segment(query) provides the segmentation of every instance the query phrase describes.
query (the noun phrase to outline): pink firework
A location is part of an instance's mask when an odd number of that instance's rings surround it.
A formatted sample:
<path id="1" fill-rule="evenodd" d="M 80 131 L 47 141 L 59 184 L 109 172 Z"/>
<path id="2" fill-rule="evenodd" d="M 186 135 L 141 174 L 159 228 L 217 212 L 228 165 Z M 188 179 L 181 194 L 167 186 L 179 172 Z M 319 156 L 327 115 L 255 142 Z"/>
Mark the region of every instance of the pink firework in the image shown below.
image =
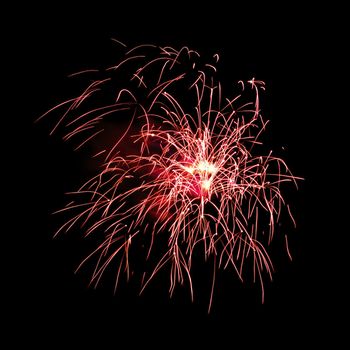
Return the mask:
<path id="1" fill-rule="evenodd" d="M 95 75 L 101 78 L 92 80 L 80 95 L 58 105 L 44 115 L 63 110 L 53 131 L 59 128 L 65 131 L 64 139 L 79 139 L 77 149 L 91 142 L 97 151 L 91 156 L 100 160 L 100 172 L 72 194 L 79 197 L 59 212 L 73 212 L 70 218 L 57 232 L 67 231 L 77 224 L 82 228 L 86 236 L 94 234 L 101 240 L 98 246 L 82 263 L 94 258 L 97 262 L 90 282 L 97 284 L 112 261 L 117 260 L 116 287 L 122 271 L 129 276 L 133 271 L 132 249 L 146 260 L 141 269 L 141 292 L 159 271 L 167 265 L 170 272 L 170 295 L 178 283 L 183 284 L 187 280 L 193 298 L 191 271 L 194 252 L 198 252 L 215 263 L 209 309 L 212 303 L 216 269 L 230 267 L 243 282 L 245 269 L 252 271 L 253 279 L 259 279 L 264 299 L 263 273 L 271 277 L 273 266 L 266 249 L 273 238 L 282 209 L 286 206 L 290 218 L 294 221 L 280 191 L 281 182 L 296 182 L 297 178 L 292 175 L 284 161 L 269 152 L 262 156 L 254 151 L 261 144 L 259 137 L 267 124 L 261 116 L 259 97 L 260 91 L 265 89 L 265 83 L 254 78 L 246 82 L 238 81 L 234 98 L 224 98 L 222 86 L 216 77 L 219 54 L 214 55 L 211 63 L 203 63 L 200 54 L 185 47 L 179 50 L 151 45 L 142 45 L 127 51 L 120 62 L 104 71 L 88 70 L 76 74 Z M 120 133 L 118 123 L 121 117 L 128 120 L 128 125 Z M 111 129 L 116 131 L 111 143 L 106 135 L 111 134 Z"/>

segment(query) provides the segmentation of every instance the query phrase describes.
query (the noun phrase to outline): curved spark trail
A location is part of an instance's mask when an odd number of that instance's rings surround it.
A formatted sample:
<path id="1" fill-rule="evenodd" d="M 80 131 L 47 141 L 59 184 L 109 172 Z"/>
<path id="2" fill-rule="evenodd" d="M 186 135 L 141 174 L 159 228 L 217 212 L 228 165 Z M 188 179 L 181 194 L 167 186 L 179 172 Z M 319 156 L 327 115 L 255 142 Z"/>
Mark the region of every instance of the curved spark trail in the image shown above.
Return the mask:
<path id="1" fill-rule="evenodd" d="M 261 145 L 259 137 L 267 124 L 261 116 L 259 93 L 266 88 L 264 82 L 254 79 L 238 82 L 234 98 L 224 98 L 221 83 L 215 78 L 220 55 L 215 54 L 210 62 L 203 63 L 199 53 L 186 47 L 179 50 L 151 45 L 142 45 L 127 51 L 121 61 L 102 72 L 91 69 L 76 73 L 71 76 L 95 76 L 81 94 L 58 105 L 44 115 L 59 111 L 59 120 L 52 131 L 64 130 L 64 140 L 79 139 L 76 150 L 93 141 L 99 151 L 91 156 L 101 160 L 100 172 L 72 194 L 79 197 L 59 212 L 72 212 L 70 218 L 57 232 L 66 231 L 79 224 L 86 236 L 94 234 L 101 240 L 98 246 L 81 264 L 95 257 L 96 265 L 91 282 L 97 285 L 103 273 L 113 260 L 118 260 L 116 287 L 122 270 L 129 276 L 133 269 L 132 250 L 144 258 L 145 264 L 141 268 L 142 290 L 160 269 L 168 265 L 170 272 L 170 295 L 178 283 L 183 284 L 187 279 L 193 299 L 191 269 L 194 252 L 199 251 L 207 259 L 212 258 L 214 269 L 231 267 L 243 282 L 245 269 L 252 271 L 254 280 L 260 280 L 263 298 L 263 272 L 271 277 L 273 266 L 266 249 L 275 234 L 275 227 L 285 203 L 279 186 L 286 181 L 296 183 L 297 178 L 292 175 L 284 161 L 269 152 L 264 155 L 256 154 L 255 149 Z M 102 137 L 109 128 L 115 129 L 114 141 L 110 144 Z M 121 133 L 117 123 L 120 117 L 130 122 Z M 215 279 L 215 272 L 209 307 L 212 301 Z"/>

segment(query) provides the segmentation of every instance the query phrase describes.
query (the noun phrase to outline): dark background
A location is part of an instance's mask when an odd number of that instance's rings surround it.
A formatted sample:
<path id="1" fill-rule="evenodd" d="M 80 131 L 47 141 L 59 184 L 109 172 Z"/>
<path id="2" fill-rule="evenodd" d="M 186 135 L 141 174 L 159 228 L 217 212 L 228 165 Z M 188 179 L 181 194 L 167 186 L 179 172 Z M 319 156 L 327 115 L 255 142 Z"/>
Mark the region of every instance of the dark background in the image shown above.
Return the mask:
<path id="1" fill-rule="evenodd" d="M 258 8 L 249 3 L 245 9 L 235 6 L 230 8 L 216 2 L 191 8 L 171 2 L 158 6 L 111 4 L 85 5 L 78 9 L 60 3 L 21 9 L 13 23 L 21 29 L 11 42 L 15 66 L 13 82 L 16 98 L 11 109 L 16 113 L 14 131 L 19 142 L 10 148 L 18 148 L 16 179 L 16 216 L 13 223 L 16 248 L 13 260 L 11 312 L 13 330 L 30 342 L 61 342 L 72 345 L 95 341 L 111 341 L 114 348 L 118 348 L 121 341 L 131 344 L 135 342 L 145 346 L 163 342 L 161 336 L 165 336 L 164 347 L 177 343 L 185 345 L 190 341 L 200 344 L 231 344 L 229 348 L 244 344 L 312 344 L 326 338 L 335 341 L 335 292 L 339 285 L 329 262 L 331 246 L 329 235 L 333 232 L 327 219 L 329 208 L 323 204 L 326 196 L 318 191 L 324 178 L 319 172 L 327 147 L 320 139 L 325 125 L 320 120 L 322 112 L 320 106 L 327 96 L 323 83 L 328 73 L 319 66 L 322 52 L 333 49 L 325 34 L 328 29 L 321 14 L 299 8 Z M 276 268 L 273 282 L 265 281 L 265 303 L 261 305 L 259 285 L 243 284 L 232 281 L 229 274 L 219 278 L 211 315 L 207 314 L 207 294 L 201 295 L 201 288 L 205 289 L 205 283 L 199 283 L 198 296 L 192 304 L 185 288 L 178 288 L 172 300 L 168 298 L 167 281 L 157 280 L 140 297 L 133 283 L 122 285 L 114 296 L 112 286 L 104 281 L 96 290 L 88 287 L 88 271 L 74 274 L 74 269 L 87 252 L 84 240 L 73 234 L 52 239 L 58 221 L 50 214 L 65 203 L 65 192 L 76 189 L 84 177 L 81 154 L 75 152 L 57 136 L 48 137 L 48 123 L 34 124 L 34 120 L 52 106 L 76 93 L 66 75 L 84 68 L 103 67 L 111 63 L 118 50 L 110 40 L 111 36 L 132 46 L 147 43 L 179 47 L 186 45 L 209 55 L 217 52 L 221 54 L 221 70 L 227 72 L 227 81 L 255 77 L 268 83 L 264 109 L 265 118 L 272 120 L 268 133 L 272 147 L 280 151 L 283 145 L 287 151 L 281 153 L 295 175 L 305 177 L 299 191 L 291 191 L 289 198 L 299 226 L 289 232 L 293 261 L 289 262 L 283 246 L 272 253 Z"/>

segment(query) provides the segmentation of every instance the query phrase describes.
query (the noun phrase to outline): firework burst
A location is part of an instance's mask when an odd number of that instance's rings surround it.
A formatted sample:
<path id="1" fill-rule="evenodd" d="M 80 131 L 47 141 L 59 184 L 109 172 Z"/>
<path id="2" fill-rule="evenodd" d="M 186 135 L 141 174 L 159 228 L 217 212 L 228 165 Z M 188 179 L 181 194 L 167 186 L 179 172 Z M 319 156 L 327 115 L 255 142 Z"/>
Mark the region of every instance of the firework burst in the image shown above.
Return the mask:
<path id="1" fill-rule="evenodd" d="M 214 55 L 211 63 L 204 63 L 199 53 L 186 47 L 179 50 L 169 47 L 142 45 L 127 51 L 119 63 L 103 71 L 87 70 L 73 75 L 100 76 L 92 79 L 80 95 L 56 106 L 44 115 L 58 112 L 59 119 L 52 132 L 64 129 L 64 140 L 79 139 L 76 150 L 93 141 L 100 149 L 91 156 L 100 160 L 100 172 L 71 194 L 78 197 L 59 212 L 72 212 L 70 218 L 57 232 L 66 231 L 79 224 L 86 236 L 94 234 L 101 240 L 98 246 L 82 263 L 94 258 L 97 262 L 90 282 L 98 284 L 104 272 L 113 260 L 117 260 L 116 287 L 122 271 L 128 275 L 133 272 L 132 249 L 140 254 L 143 250 L 145 261 L 152 261 L 153 267 L 145 263 L 141 276 L 141 291 L 145 288 L 159 270 L 169 265 L 171 295 L 177 283 L 183 284 L 187 279 L 193 299 L 191 269 L 194 252 L 198 250 L 206 259 L 213 256 L 214 272 L 209 307 L 212 301 L 216 269 L 231 267 L 243 282 L 245 268 L 252 271 L 253 279 L 259 279 L 264 299 L 263 272 L 271 277 L 273 266 L 266 249 L 273 238 L 276 224 L 285 205 L 291 213 L 281 194 L 280 185 L 284 182 L 296 182 L 297 178 L 292 175 L 284 161 L 269 152 L 265 155 L 256 155 L 255 149 L 261 144 L 259 137 L 267 124 L 261 116 L 259 96 L 261 90 L 265 90 L 265 83 L 254 78 L 246 82 L 238 81 L 234 98 L 224 98 L 222 86 L 216 77 L 218 54 Z M 103 136 L 107 126 L 116 130 L 117 139 L 107 146 Z M 118 125 L 107 124 L 120 118 L 128 119 L 128 126 L 120 134 Z M 162 240 L 163 244 L 155 249 L 156 240 Z"/>

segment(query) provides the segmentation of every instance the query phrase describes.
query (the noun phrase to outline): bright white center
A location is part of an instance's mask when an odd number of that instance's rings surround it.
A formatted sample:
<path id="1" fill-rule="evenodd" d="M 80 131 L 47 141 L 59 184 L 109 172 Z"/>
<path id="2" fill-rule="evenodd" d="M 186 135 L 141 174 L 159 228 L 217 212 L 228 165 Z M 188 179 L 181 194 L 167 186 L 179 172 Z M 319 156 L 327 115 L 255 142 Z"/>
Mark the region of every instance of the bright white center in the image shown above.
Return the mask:
<path id="1" fill-rule="evenodd" d="M 204 180 L 203 182 L 202 180 L 201 187 L 205 190 L 209 190 L 209 189 L 211 185 L 211 181 L 209 180 Z"/>
<path id="2" fill-rule="evenodd" d="M 210 188 L 212 183 L 212 179 L 214 175 L 217 171 L 217 166 L 216 168 L 215 164 L 211 163 L 206 160 L 201 160 L 197 163 L 192 164 L 194 165 L 184 167 L 185 170 L 192 175 L 199 175 L 200 179 L 198 179 L 200 184 L 201 188 L 206 191 L 209 191 Z"/>
<path id="3" fill-rule="evenodd" d="M 212 163 L 211 163 L 206 160 L 202 160 L 198 162 L 198 163 L 191 166 L 185 166 L 184 169 L 191 174 L 195 174 L 196 173 L 202 175 L 206 174 L 210 174 L 210 175 L 216 172 L 217 171 L 217 167 Z"/>

